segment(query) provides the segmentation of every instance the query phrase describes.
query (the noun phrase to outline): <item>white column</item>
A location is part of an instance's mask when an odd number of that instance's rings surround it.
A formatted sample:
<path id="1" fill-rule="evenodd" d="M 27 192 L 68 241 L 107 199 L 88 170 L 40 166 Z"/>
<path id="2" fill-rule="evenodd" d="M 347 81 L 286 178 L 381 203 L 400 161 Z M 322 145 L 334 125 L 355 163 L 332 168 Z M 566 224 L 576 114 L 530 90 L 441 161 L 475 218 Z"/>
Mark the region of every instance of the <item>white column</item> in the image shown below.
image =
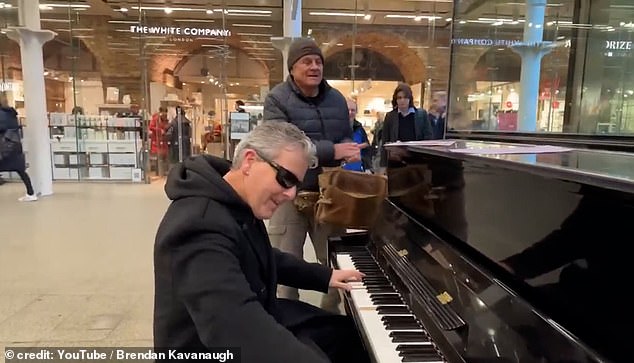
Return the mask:
<path id="1" fill-rule="evenodd" d="M 524 30 L 523 42 L 512 46 L 512 49 L 520 55 L 522 60 L 519 93 L 518 131 L 534 132 L 537 128 L 537 113 L 540 73 L 542 57 L 549 52 L 553 46 L 552 42 L 543 42 L 543 33 L 545 14 L 546 0 L 526 0 L 526 16 Z"/>
<path id="2" fill-rule="evenodd" d="M 273 37 L 271 38 L 273 46 L 281 51 L 283 55 L 284 80 L 287 78 L 289 73 L 287 65 L 288 55 L 288 49 L 293 39 L 298 38 L 302 36 L 302 0 L 292 0 L 284 2 L 284 16 L 283 23 L 284 37 Z"/>
<path id="3" fill-rule="evenodd" d="M 28 159 L 29 167 L 28 172 L 31 178 L 35 192 L 41 195 L 53 195 L 51 153 L 47 114 L 44 75 L 43 56 L 42 45 L 55 37 L 56 33 L 48 30 L 40 30 L 39 2 L 31 0 L 20 0 L 18 5 L 20 26 L 6 29 L 7 36 L 19 43 L 20 47 L 24 88 L 25 110 L 26 116 L 25 141 L 29 155 Z"/>

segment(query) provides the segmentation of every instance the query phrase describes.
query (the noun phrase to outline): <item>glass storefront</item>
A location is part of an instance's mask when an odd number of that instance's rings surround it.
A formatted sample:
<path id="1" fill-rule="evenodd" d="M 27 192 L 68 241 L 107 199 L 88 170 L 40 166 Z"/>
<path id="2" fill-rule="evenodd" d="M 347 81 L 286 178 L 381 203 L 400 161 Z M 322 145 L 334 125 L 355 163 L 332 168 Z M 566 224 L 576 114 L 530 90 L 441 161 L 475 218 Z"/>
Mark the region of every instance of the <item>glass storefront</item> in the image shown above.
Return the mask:
<path id="1" fill-rule="evenodd" d="M 475 130 L 509 132 L 631 135 L 634 131 L 634 114 L 630 104 L 634 86 L 632 78 L 632 18 L 634 6 L 626 1 L 598 0 L 564 1 L 547 1 L 546 7 L 540 7 L 538 2 L 530 1 L 518 3 L 484 3 L 470 6 L 466 1 L 459 1 L 455 15 L 452 39 L 451 93 L 448 128 L 456 131 Z M 522 67 L 532 67 L 531 63 L 537 64 L 533 72 L 522 76 Z M 533 115 L 528 122 L 521 119 L 523 113 Z M 526 112 L 535 109 L 535 113 Z"/>
<path id="2" fill-rule="evenodd" d="M 301 19 L 300 35 L 315 38 L 325 55 L 324 76 L 335 87 L 358 102 L 358 117 L 369 133 L 391 108 L 392 93 L 399 81 L 412 86 L 415 106 L 442 113 L 448 100 L 448 129 L 453 132 L 470 131 L 628 135 L 634 132 L 634 80 L 632 74 L 632 40 L 634 7 L 625 0 L 573 0 L 549 1 L 542 10 L 532 8 L 534 1 L 499 3 L 458 0 L 454 2 L 385 0 L 379 1 L 347 0 L 332 2 L 304 0 L 295 18 Z M 56 32 L 55 38 L 43 45 L 44 76 L 54 180 L 121 180 L 147 182 L 164 176 L 172 164 L 192 154 L 205 153 L 228 157 L 242 134 L 263 120 L 263 100 L 270 89 L 284 80 L 286 68 L 280 47 L 285 35 L 285 2 L 279 0 L 216 2 L 191 0 L 185 5 L 172 1 L 114 0 L 98 2 L 64 0 L 39 3 L 41 28 Z M 1 90 L 8 93 L 10 102 L 23 117 L 25 108 L 19 45 L 0 33 Z M 19 25 L 18 1 L 0 1 L 0 20 L 3 28 Z M 525 123 L 526 114 L 534 121 Z"/>

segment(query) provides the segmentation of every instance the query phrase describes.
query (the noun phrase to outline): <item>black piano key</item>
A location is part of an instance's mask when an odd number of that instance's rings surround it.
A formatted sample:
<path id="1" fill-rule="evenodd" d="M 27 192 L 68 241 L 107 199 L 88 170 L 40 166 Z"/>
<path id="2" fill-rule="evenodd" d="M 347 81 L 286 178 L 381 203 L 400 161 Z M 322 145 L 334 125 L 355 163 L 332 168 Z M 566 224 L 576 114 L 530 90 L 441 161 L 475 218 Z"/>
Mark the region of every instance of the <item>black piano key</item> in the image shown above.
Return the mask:
<path id="1" fill-rule="evenodd" d="M 374 304 L 377 305 L 399 305 L 404 304 L 403 300 L 399 297 L 388 297 L 384 298 L 378 297 L 376 297 L 371 299 Z"/>
<path id="2" fill-rule="evenodd" d="M 391 286 L 387 287 L 383 286 L 385 287 L 368 287 L 366 290 L 370 293 L 385 293 L 396 292 L 396 290 L 392 287 Z"/>
<path id="3" fill-rule="evenodd" d="M 422 354 L 432 354 L 438 357 L 438 354 L 434 346 L 430 345 L 414 344 L 398 344 L 396 350 L 403 353 Z"/>
<path id="4" fill-rule="evenodd" d="M 410 309 L 405 306 L 380 306 L 376 309 L 379 315 L 401 314 L 411 314 Z"/>
<path id="5" fill-rule="evenodd" d="M 404 356 L 401 361 L 404 363 L 407 362 L 432 362 L 443 361 L 442 357 L 439 355 L 434 356 L 420 355 L 414 354 L 411 354 Z"/>
<path id="6" fill-rule="evenodd" d="M 400 298 L 401 296 L 400 294 L 396 293 L 378 294 L 371 293 L 370 296 L 371 299 L 380 297 L 381 298 L 389 298 L 387 297 L 396 298 Z"/>
<path id="7" fill-rule="evenodd" d="M 383 322 L 417 322 L 416 318 L 412 315 L 387 315 L 380 317 Z"/>
<path id="8" fill-rule="evenodd" d="M 414 322 L 383 322 L 384 326 L 385 326 L 386 330 L 406 330 L 417 329 L 421 329 L 421 327 L 418 323 Z"/>
<path id="9" fill-rule="evenodd" d="M 389 336 L 391 337 L 394 343 L 426 343 L 431 341 L 429 339 L 422 330 L 419 332 L 390 332 Z"/>

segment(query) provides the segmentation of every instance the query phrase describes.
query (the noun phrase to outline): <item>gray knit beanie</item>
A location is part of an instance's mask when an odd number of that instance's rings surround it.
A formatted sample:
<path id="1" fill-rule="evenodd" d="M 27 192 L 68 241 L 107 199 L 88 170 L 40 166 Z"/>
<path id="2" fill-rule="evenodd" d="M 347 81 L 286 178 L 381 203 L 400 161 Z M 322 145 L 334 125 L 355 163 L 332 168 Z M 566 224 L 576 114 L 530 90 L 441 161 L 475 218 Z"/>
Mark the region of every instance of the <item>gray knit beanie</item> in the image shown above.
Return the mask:
<path id="1" fill-rule="evenodd" d="M 307 38 L 296 38 L 291 44 L 289 48 L 288 55 L 287 65 L 290 72 L 292 67 L 298 60 L 304 56 L 309 55 L 319 55 L 323 64 L 324 60 L 323 55 L 319 47 L 315 41 L 311 39 Z"/>

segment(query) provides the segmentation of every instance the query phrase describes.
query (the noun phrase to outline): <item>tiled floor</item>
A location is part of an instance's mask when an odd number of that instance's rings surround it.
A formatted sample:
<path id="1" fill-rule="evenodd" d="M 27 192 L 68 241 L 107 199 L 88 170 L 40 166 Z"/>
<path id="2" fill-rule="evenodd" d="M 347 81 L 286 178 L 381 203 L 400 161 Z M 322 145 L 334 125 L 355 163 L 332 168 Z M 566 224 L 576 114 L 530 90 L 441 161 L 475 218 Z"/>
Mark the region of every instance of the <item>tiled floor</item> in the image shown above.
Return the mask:
<path id="1" fill-rule="evenodd" d="M 152 254 L 154 234 L 168 204 L 161 181 L 148 185 L 124 184 L 93 184 L 59 183 L 55 185 L 55 194 L 33 203 L 20 203 L 16 199 L 24 193 L 22 184 L 10 183 L 0 186 L 0 350 L 7 346 L 152 346 L 153 276 Z M 321 294 L 302 292 L 302 299 L 314 303 L 320 300 Z M 306 243 L 306 259 L 314 261 L 312 246 Z"/>

